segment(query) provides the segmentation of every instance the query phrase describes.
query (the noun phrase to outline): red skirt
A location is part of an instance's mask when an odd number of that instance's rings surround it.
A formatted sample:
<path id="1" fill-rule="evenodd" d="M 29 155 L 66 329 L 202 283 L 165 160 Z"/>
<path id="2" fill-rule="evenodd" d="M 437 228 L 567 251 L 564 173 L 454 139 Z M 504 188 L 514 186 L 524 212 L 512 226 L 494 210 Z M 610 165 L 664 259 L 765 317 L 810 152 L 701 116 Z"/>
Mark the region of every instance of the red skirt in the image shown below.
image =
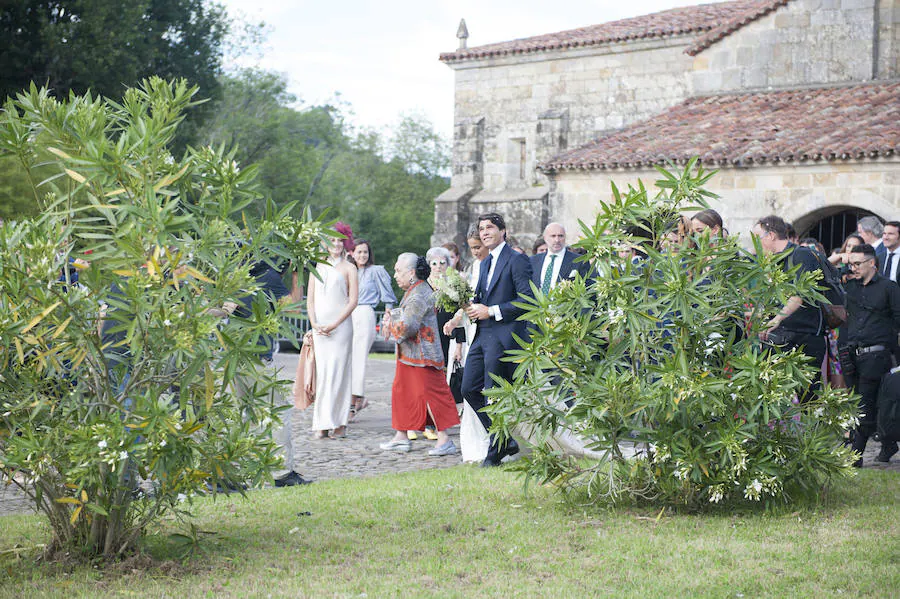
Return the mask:
<path id="1" fill-rule="evenodd" d="M 442 431 L 460 423 L 454 399 L 442 371 L 431 367 L 416 367 L 407 365 L 398 361 L 392 389 L 392 429 L 400 431 L 423 430 L 429 415 L 437 430 Z"/>

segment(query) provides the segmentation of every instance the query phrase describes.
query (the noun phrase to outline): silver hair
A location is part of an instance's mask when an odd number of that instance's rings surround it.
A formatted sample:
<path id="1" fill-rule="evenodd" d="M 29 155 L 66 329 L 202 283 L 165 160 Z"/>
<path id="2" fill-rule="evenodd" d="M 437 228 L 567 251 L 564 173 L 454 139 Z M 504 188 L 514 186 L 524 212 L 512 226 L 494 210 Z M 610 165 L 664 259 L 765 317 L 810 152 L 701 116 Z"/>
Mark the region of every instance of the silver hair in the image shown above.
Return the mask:
<path id="1" fill-rule="evenodd" d="M 476 239 L 480 240 L 480 236 L 477 224 L 474 224 L 469 227 L 466 239 Z"/>
<path id="2" fill-rule="evenodd" d="M 426 252 L 425 256 L 426 260 L 430 263 L 434 259 L 444 259 L 449 266 L 452 259 L 452 255 L 450 251 L 445 248 L 441 247 L 432 247 Z"/>
<path id="3" fill-rule="evenodd" d="M 410 252 L 406 252 L 399 255 L 397 259 L 397 263 L 403 265 L 409 269 L 415 270 L 418 258 L 417 254 Z"/>
<path id="4" fill-rule="evenodd" d="M 858 227 L 864 231 L 868 232 L 877 237 L 880 237 L 883 233 L 883 225 L 880 219 L 875 216 L 867 216 L 858 220 Z"/>

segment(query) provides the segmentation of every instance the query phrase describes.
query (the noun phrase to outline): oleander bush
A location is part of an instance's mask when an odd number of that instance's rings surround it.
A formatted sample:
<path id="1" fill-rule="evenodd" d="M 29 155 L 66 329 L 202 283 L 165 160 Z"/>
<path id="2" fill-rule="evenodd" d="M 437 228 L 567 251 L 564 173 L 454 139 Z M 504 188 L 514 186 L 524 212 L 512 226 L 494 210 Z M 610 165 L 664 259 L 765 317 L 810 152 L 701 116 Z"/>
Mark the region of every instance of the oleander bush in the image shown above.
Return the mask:
<path id="1" fill-rule="evenodd" d="M 255 168 L 240 168 L 229 153 L 213 148 L 191 149 L 179 160 L 168 149 L 197 90 L 184 83 L 152 78 L 125 92 L 122 103 L 86 95 L 57 100 L 46 90 L 33 87 L 5 105 L 0 117 L 0 152 L 16 157 L 29 177 L 42 216 L 0 225 L 0 483 L 20 485 L 51 524 L 55 538 L 50 548 L 78 555 L 113 558 L 135 547 L 146 527 L 167 513 L 183 517 L 193 495 L 218 486 L 238 490 L 267 480 L 280 461 L 270 434 L 281 409 L 271 393 L 284 384 L 258 366 L 261 343 L 277 334 L 288 335 L 282 316 L 290 305 L 266 301 L 250 271 L 255 263 L 292 261 L 299 269 L 315 257 L 323 228 L 315 219 L 289 217 L 288 208 L 259 219 L 245 209 L 258 197 L 254 187 Z M 250 297 L 247 307 L 228 318 L 228 307 Z"/>
<path id="2" fill-rule="evenodd" d="M 696 507 L 721 502 L 789 501 L 801 494 L 816 493 L 833 478 L 851 475 L 854 455 L 842 445 L 843 435 L 856 424 L 856 401 L 847 391 L 828 388 L 802 404 L 798 399 L 819 370 L 799 352 L 784 352 L 761 343 L 758 334 L 792 294 L 814 301 L 823 299 L 813 273 L 795 279 L 796 268 L 785 274 L 780 256 L 765 256 L 754 239 L 755 252 L 743 249 L 736 238 L 712 239 L 707 235 L 692 235 L 676 248 L 660 243 L 682 213 L 697 211 L 713 195 L 702 187 L 712 175 L 690 163 L 680 172 L 663 171 L 654 191 L 641 186 L 621 192 L 613 185 L 611 201 L 600 204 L 594 225 L 582 224 L 583 239 L 579 243 L 593 264 L 594 276 L 560 284 L 546 296 L 536 290 L 523 318 L 533 324 L 531 339 L 508 358 L 518 363 L 514 380 L 490 391 L 495 403 L 489 408 L 498 434 L 509 435 L 516 429 L 529 431 L 536 448 L 519 466 L 531 479 L 558 484 L 562 489 L 586 491 L 592 499 L 615 502 L 626 499 Z M 555 440 L 563 431 L 584 438 L 592 457 L 566 455 Z M 638 257 L 626 256 L 631 249 L 639 249 Z"/>

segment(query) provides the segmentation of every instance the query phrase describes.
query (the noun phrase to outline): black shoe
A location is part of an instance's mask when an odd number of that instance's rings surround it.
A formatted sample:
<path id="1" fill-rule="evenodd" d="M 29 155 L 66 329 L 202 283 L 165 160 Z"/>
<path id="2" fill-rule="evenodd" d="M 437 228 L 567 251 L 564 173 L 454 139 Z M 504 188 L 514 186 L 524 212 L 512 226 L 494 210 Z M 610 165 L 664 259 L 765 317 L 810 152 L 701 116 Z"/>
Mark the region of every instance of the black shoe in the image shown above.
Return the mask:
<path id="1" fill-rule="evenodd" d="M 484 460 L 480 466 L 484 468 L 497 467 L 501 466 L 501 461 L 502 457 L 498 454 L 493 455 L 489 454 Z"/>
<path id="2" fill-rule="evenodd" d="M 293 471 L 279 478 L 276 478 L 274 482 L 275 487 L 285 487 L 303 485 L 312 483 L 312 481 L 305 479 L 299 474 Z"/>
<path id="3" fill-rule="evenodd" d="M 891 457 L 898 452 L 898 446 L 896 442 L 894 443 L 883 443 L 880 451 L 874 459 L 879 462 L 886 463 L 890 462 Z"/>
<path id="4" fill-rule="evenodd" d="M 518 454 L 520 450 L 518 443 L 514 439 L 510 438 L 507 443 L 505 447 L 500 451 L 500 458 L 508 456 L 512 456 Z"/>
<path id="5" fill-rule="evenodd" d="M 855 461 L 852 465 L 855 468 L 862 468 L 863 466 L 863 460 L 861 456 L 859 459 Z"/>

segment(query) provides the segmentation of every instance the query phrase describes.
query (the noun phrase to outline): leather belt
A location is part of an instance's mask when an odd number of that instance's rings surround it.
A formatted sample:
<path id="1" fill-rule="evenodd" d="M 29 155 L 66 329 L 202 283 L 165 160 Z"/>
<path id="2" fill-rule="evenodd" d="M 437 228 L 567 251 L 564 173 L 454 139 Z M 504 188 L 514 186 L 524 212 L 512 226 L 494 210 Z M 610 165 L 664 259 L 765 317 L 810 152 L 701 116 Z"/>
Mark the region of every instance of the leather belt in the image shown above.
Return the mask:
<path id="1" fill-rule="evenodd" d="M 883 345 L 872 345 L 874 346 L 862 347 L 856 348 L 855 352 L 857 356 L 880 351 L 885 351 L 887 348 Z"/>

